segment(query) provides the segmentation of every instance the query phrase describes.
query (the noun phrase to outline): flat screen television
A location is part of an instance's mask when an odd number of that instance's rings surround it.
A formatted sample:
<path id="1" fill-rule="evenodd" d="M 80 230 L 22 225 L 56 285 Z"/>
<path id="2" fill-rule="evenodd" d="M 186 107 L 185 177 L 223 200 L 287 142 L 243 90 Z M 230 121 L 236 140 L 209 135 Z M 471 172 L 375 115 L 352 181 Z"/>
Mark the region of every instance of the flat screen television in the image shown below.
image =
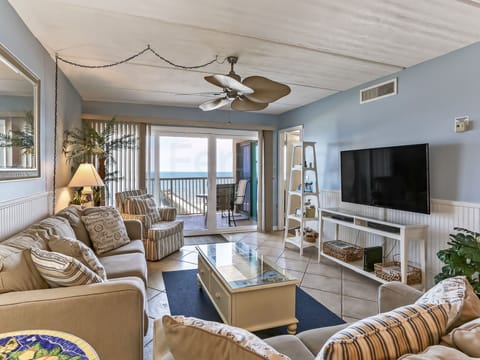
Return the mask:
<path id="1" fill-rule="evenodd" d="M 341 175 L 341 193 L 342 201 L 345 202 L 430 214 L 429 163 L 429 144 L 410 145 L 341 151 L 340 159 Z"/>

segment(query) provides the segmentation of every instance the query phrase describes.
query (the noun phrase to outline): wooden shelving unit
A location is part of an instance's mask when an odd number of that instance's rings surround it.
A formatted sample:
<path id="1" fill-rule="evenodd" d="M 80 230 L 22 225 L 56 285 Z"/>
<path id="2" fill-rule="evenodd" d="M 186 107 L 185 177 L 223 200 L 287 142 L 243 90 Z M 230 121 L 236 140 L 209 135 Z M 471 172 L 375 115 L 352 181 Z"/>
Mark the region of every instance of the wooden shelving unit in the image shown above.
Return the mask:
<path id="1" fill-rule="evenodd" d="M 306 226 L 310 227 L 319 233 L 319 219 L 318 215 L 319 209 L 318 178 L 316 161 L 315 142 L 300 142 L 293 144 L 291 166 L 291 172 L 287 195 L 287 205 L 285 219 L 284 245 L 291 244 L 299 248 L 301 256 L 305 247 L 318 247 L 318 239 L 314 242 L 305 241 L 303 234 Z M 313 217 L 307 217 L 304 210 L 304 205 L 307 200 L 310 200 L 311 204 L 315 206 L 315 213 Z M 294 235 L 290 234 L 292 230 L 298 230 L 298 234 Z M 312 185 L 307 186 L 307 183 Z"/>
<path id="2" fill-rule="evenodd" d="M 339 227 L 342 226 L 395 240 L 400 242 L 400 251 L 401 274 L 402 282 L 406 284 L 409 255 L 409 241 L 421 241 L 420 252 L 421 269 L 422 279 L 421 284 L 413 286 L 425 289 L 426 251 L 426 247 L 428 232 L 428 225 L 412 225 L 389 222 L 384 221 L 373 218 L 362 216 L 340 209 L 320 209 L 319 234 L 319 241 L 318 246 L 320 250 L 318 256 L 319 263 L 322 257 L 326 258 L 342 266 L 381 283 L 388 282 L 378 277 L 372 272 L 368 272 L 363 269 L 363 260 L 351 262 L 346 262 L 324 253 L 323 250 L 323 242 L 331 240 L 344 240 L 339 238 Z M 323 230 L 326 223 L 334 224 L 334 239 L 325 239 Z"/>

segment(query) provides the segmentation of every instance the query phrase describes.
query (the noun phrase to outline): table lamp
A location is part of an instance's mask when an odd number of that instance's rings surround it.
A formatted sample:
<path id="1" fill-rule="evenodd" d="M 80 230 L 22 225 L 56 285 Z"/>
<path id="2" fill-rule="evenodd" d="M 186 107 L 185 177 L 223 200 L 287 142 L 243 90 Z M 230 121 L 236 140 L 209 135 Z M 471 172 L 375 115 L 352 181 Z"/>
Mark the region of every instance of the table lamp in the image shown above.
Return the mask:
<path id="1" fill-rule="evenodd" d="M 70 187 L 83 187 L 81 199 L 82 205 L 87 206 L 93 206 L 93 193 L 92 186 L 104 186 L 103 180 L 101 179 L 93 165 L 89 163 L 80 164 L 74 175 L 68 185 Z"/>

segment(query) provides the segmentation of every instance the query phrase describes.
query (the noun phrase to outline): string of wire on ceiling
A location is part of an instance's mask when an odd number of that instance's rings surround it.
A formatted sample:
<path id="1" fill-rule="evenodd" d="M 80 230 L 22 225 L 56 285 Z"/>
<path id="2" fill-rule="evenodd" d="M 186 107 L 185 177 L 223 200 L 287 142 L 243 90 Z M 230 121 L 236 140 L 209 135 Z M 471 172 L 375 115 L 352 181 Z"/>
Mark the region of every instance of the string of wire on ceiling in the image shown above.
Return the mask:
<path id="1" fill-rule="evenodd" d="M 202 68 L 212 64 L 215 62 L 222 64 L 226 61 L 226 57 L 221 62 L 217 54 L 214 59 L 203 64 L 191 66 L 180 65 L 173 62 L 162 56 L 149 45 L 147 45 L 144 49 L 122 60 L 112 63 L 97 65 L 89 65 L 77 63 L 73 61 L 65 59 L 57 54 L 55 56 L 55 84 L 54 117 L 54 154 L 53 161 L 52 208 L 52 212 L 55 213 L 56 201 L 56 176 L 57 168 L 56 170 L 57 162 L 57 138 L 58 116 L 58 80 L 59 60 L 70 65 L 83 68 L 96 69 L 114 67 L 131 61 L 147 52 L 149 52 L 170 65 L 180 69 L 189 70 Z"/>
<path id="2" fill-rule="evenodd" d="M 89 65 L 77 63 L 66 59 L 56 54 L 56 58 L 61 61 L 68 64 L 79 67 L 92 69 L 105 68 L 111 67 L 123 64 L 133 60 L 147 52 L 150 52 L 163 61 L 177 68 L 188 70 L 196 69 L 205 67 L 215 62 L 222 64 L 224 63 L 226 58 L 221 61 L 218 60 L 219 56 L 217 54 L 214 59 L 203 64 L 191 66 L 180 65 L 173 62 L 162 56 L 149 45 L 147 45 L 144 49 L 122 60 L 112 63 L 105 64 L 99 65 Z"/>

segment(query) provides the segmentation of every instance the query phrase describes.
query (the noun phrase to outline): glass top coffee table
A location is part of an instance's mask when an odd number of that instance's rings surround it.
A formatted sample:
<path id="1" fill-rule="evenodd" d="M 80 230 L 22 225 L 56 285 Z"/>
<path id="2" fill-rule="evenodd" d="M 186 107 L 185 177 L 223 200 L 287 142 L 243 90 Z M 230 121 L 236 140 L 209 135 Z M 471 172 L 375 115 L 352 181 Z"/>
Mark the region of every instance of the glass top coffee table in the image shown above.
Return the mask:
<path id="1" fill-rule="evenodd" d="M 198 279 L 199 283 L 209 296 L 223 321 L 228 324 L 244 328 L 253 331 L 287 325 L 289 334 L 295 334 L 298 321 L 295 317 L 295 291 L 298 280 L 290 276 L 283 270 L 265 259 L 247 244 L 241 242 L 198 245 Z"/>

